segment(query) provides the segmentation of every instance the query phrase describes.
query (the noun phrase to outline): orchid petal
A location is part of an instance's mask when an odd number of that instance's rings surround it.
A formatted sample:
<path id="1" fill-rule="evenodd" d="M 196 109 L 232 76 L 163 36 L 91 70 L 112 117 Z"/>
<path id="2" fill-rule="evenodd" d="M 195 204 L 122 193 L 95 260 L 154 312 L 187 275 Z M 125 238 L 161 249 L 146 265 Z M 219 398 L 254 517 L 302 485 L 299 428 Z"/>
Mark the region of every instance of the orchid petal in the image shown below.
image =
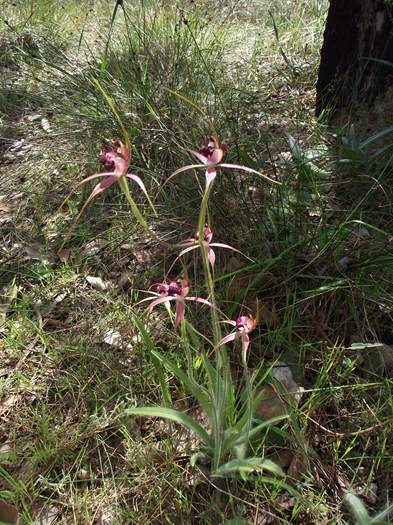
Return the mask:
<path id="1" fill-rule="evenodd" d="M 213 243 L 209 245 L 212 247 L 218 247 L 222 248 L 229 249 L 236 252 L 241 254 L 242 252 L 239 250 L 229 245 L 221 243 Z"/>
<path id="2" fill-rule="evenodd" d="M 172 178 L 181 173 L 187 171 L 198 168 L 205 168 L 206 170 L 206 165 L 204 164 L 191 164 L 178 169 L 169 176 L 164 182 L 161 187 L 161 188 L 169 182 Z"/>
<path id="3" fill-rule="evenodd" d="M 145 292 L 153 295 L 150 297 L 145 298 L 141 300 L 134 304 L 136 305 L 136 306 L 140 304 L 148 301 L 152 301 L 155 300 L 156 297 L 161 297 L 161 295 L 157 293 L 153 292 Z"/>
<path id="4" fill-rule="evenodd" d="M 151 208 L 157 217 L 157 213 L 153 204 L 148 194 L 145 186 L 142 180 L 137 176 L 133 174 L 129 173 L 125 175 L 125 176 L 130 179 L 137 183 L 140 188 L 146 197 L 148 201 Z"/>
<path id="5" fill-rule="evenodd" d="M 197 303 L 206 305 L 212 308 L 216 308 L 212 303 L 202 298 L 198 297 L 186 297 L 185 300 L 192 301 Z"/>
<path id="6" fill-rule="evenodd" d="M 208 160 L 206 156 L 194 150 L 187 150 L 191 153 L 199 160 L 203 163 L 206 164 L 207 164 Z"/>
<path id="7" fill-rule="evenodd" d="M 100 173 L 92 175 L 84 179 L 75 186 L 69 194 L 65 198 L 60 206 L 60 210 L 62 208 L 71 196 L 80 186 L 91 180 L 93 180 L 102 177 L 106 177 L 113 176 L 113 172 L 102 172 L 104 173 Z"/>
<path id="8" fill-rule="evenodd" d="M 273 183 L 281 185 L 281 183 L 251 168 L 242 165 L 234 164 L 220 163 L 219 167 L 226 168 L 235 169 L 244 171 L 255 174 Z"/>
<path id="9" fill-rule="evenodd" d="M 78 219 L 81 216 L 84 210 L 91 201 L 100 193 L 113 184 L 118 181 L 118 177 L 117 175 L 113 175 L 109 177 L 108 177 L 103 181 L 96 185 L 92 192 L 88 198 L 83 205 L 78 215 Z"/>
<path id="10" fill-rule="evenodd" d="M 235 332 L 226 336 L 219 342 L 217 346 L 219 347 L 224 345 L 239 338 L 242 334 L 238 332 Z"/>
<path id="11" fill-rule="evenodd" d="M 216 176 L 216 170 L 212 168 L 208 168 L 206 171 L 206 189 L 207 189 L 209 185 L 213 182 Z"/>
<path id="12" fill-rule="evenodd" d="M 173 296 L 166 296 L 164 297 L 160 297 L 156 299 L 154 299 L 148 308 L 148 311 L 150 311 L 156 306 L 163 303 L 169 303 L 169 301 L 176 300 L 177 300 L 177 297 Z"/>
<path id="13" fill-rule="evenodd" d="M 117 175 L 113 175 L 109 177 L 108 177 L 103 181 L 96 185 L 96 186 L 93 190 L 88 200 L 90 200 L 97 196 L 100 193 L 113 184 L 118 181 L 118 177 Z"/>
<path id="14" fill-rule="evenodd" d="M 215 148 L 211 155 L 209 156 L 208 160 L 208 164 L 213 164 L 215 165 L 219 163 L 223 159 L 224 155 L 224 151 L 220 148 L 216 147 L 218 148 Z"/>
<path id="15" fill-rule="evenodd" d="M 216 259 L 214 250 L 210 248 L 210 246 L 209 245 L 207 252 L 208 258 L 211 265 L 212 269 L 214 268 L 215 259 L 215 257 Z"/>
<path id="16" fill-rule="evenodd" d="M 250 343 L 250 339 L 248 335 L 243 333 L 242 336 L 242 349 L 244 353 L 246 353 L 248 349 Z"/>
<path id="17" fill-rule="evenodd" d="M 230 324 L 232 326 L 236 327 L 236 321 L 232 320 L 222 320 L 224 321 L 219 321 L 226 324 Z"/>
<path id="18" fill-rule="evenodd" d="M 198 248 L 200 246 L 197 244 L 193 246 L 191 246 L 183 250 L 179 253 L 178 257 L 180 257 L 186 253 L 187 253 Z"/>
<path id="19" fill-rule="evenodd" d="M 184 318 L 185 312 L 185 304 L 184 300 L 177 300 L 176 309 L 175 324 L 176 328 Z"/>
<path id="20" fill-rule="evenodd" d="M 104 173 L 100 173 L 92 175 L 87 177 L 81 181 L 76 185 L 76 188 L 83 184 L 84 184 L 89 181 L 100 177 L 110 177 L 114 175 L 114 172 L 102 172 Z"/>

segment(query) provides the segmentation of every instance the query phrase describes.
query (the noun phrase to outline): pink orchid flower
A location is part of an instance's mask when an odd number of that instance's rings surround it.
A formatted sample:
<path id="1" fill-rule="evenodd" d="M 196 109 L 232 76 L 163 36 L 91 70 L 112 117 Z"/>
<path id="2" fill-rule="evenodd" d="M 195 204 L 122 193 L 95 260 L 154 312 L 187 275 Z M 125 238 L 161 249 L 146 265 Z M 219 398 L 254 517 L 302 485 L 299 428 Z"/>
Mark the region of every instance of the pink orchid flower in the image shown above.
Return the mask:
<path id="1" fill-rule="evenodd" d="M 139 177 L 131 173 L 127 173 L 131 158 L 131 153 L 129 148 L 118 139 L 117 138 L 113 146 L 104 145 L 100 155 L 100 161 L 107 171 L 89 176 L 79 183 L 77 187 L 97 178 L 104 178 L 104 180 L 95 186 L 95 187 L 83 206 L 80 213 L 81 214 L 87 205 L 99 194 L 107 188 L 119 181 L 120 177 L 125 177 L 134 181 L 140 188 L 148 200 L 151 207 L 154 209 L 143 182 Z"/>
<path id="2" fill-rule="evenodd" d="M 240 170 L 255 174 L 274 183 L 280 184 L 280 183 L 249 167 L 237 164 L 230 164 L 222 162 L 227 152 L 227 146 L 223 144 L 220 145 L 216 137 L 211 137 L 208 143 L 203 146 L 199 151 L 189 150 L 202 164 L 191 164 L 178 169 L 167 179 L 166 183 L 173 177 L 180 173 L 197 168 L 205 168 L 206 190 L 216 177 L 218 167 Z"/>
<path id="3" fill-rule="evenodd" d="M 257 324 L 257 320 L 251 315 L 244 315 L 235 320 L 222 321 L 235 327 L 236 331 L 226 336 L 219 342 L 218 347 L 222 346 L 228 343 L 237 339 L 241 338 L 242 342 L 242 348 L 244 355 L 247 351 L 250 343 L 250 339 L 248 334 L 256 328 Z"/>
<path id="4" fill-rule="evenodd" d="M 148 301 L 152 301 L 148 309 L 149 312 L 156 306 L 160 304 L 164 304 L 169 312 L 170 310 L 170 302 L 175 300 L 176 304 L 175 324 L 176 328 L 184 318 L 185 314 L 185 301 L 192 301 L 212 307 L 214 306 L 208 301 L 199 297 L 188 297 L 189 287 L 188 281 L 183 279 L 174 281 L 170 281 L 169 283 L 160 283 L 156 285 L 156 292 L 148 292 L 153 296 L 144 299 L 137 304 Z"/>
<path id="5" fill-rule="evenodd" d="M 214 251 L 211 247 L 218 247 L 228 249 L 236 252 L 241 253 L 240 251 L 233 247 L 229 245 L 221 243 L 212 243 L 213 233 L 211 229 L 208 224 L 205 224 L 203 234 L 204 232 L 203 244 L 207 250 L 208 259 L 213 270 L 216 257 Z M 185 242 L 190 242 L 193 244 L 184 249 L 179 253 L 179 257 L 199 247 L 199 232 L 196 232 L 194 238 L 189 239 Z"/>

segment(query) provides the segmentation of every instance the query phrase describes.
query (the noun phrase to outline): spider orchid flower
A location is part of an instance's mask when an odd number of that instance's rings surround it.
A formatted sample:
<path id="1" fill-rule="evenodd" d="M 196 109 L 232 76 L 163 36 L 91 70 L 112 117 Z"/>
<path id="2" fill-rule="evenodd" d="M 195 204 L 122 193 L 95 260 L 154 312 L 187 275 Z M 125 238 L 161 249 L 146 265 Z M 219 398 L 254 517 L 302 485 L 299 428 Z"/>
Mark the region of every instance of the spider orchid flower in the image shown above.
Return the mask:
<path id="1" fill-rule="evenodd" d="M 205 168 L 206 190 L 214 180 L 217 173 L 217 168 L 226 168 L 240 170 L 255 174 L 274 183 L 280 184 L 280 183 L 249 167 L 237 164 L 230 164 L 222 162 L 227 152 L 227 147 L 224 143 L 220 145 L 216 137 L 211 137 L 208 143 L 197 151 L 193 150 L 189 150 L 202 164 L 191 164 L 178 169 L 166 180 L 165 184 L 173 177 L 181 173 L 197 168 Z"/>
<path id="2" fill-rule="evenodd" d="M 214 251 L 211 247 L 218 247 L 228 249 L 238 253 L 242 253 L 240 251 L 233 247 L 229 245 L 221 243 L 212 243 L 213 233 L 211 229 L 208 224 L 205 224 L 203 232 L 203 244 L 206 249 L 209 262 L 213 271 L 216 257 Z M 196 232 L 194 238 L 188 239 L 185 241 L 188 243 L 192 243 L 192 245 L 185 248 L 179 253 L 179 257 L 193 250 L 198 249 L 199 245 L 199 232 Z"/>
<path id="3" fill-rule="evenodd" d="M 153 296 L 144 299 L 137 304 L 148 301 L 152 301 L 148 309 L 150 313 L 154 307 L 160 304 L 164 304 L 169 312 L 170 310 L 170 302 L 172 301 L 176 302 L 175 324 L 176 328 L 184 318 L 185 314 L 185 301 L 190 301 L 195 302 L 213 307 L 213 305 L 208 301 L 199 297 L 188 297 L 189 287 L 188 281 L 181 279 L 180 280 L 172 281 L 168 283 L 159 283 L 156 285 L 156 292 L 148 292 Z"/>
<path id="4" fill-rule="evenodd" d="M 236 331 L 226 336 L 218 343 L 218 347 L 222 346 L 230 342 L 240 338 L 242 341 L 242 348 L 244 355 L 247 351 L 250 343 L 249 333 L 255 329 L 257 325 L 257 320 L 251 315 L 244 315 L 234 320 L 223 321 L 223 322 L 231 325 L 236 328 Z"/>
<path id="5" fill-rule="evenodd" d="M 82 185 L 92 180 L 103 178 L 104 180 L 97 184 L 83 206 L 80 213 L 81 214 L 89 203 L 99 194 L 124 177 L 131 179 L 138 185 L 146 197 L 153 211 L 155 211 L 144 184 L 138 176 L 131 173 L 127 173 L 131 158 L 131 153 L 129 147 L 125 145 L 117 138 L 113 146 L 104 145 L 100 155 L 100 161 L 107 171 L 89 176 L 80 182 L 77 187 Z"/>

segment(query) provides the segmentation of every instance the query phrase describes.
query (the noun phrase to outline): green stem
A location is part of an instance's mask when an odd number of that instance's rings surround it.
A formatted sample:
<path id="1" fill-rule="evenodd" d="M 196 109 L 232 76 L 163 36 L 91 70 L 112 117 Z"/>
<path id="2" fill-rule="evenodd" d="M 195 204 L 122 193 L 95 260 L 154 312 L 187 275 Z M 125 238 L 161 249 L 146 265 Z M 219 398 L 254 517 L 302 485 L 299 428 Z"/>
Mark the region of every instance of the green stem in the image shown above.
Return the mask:
<path id="1" fill-rule="evenodd" d="M 120 177 L 118 181 L 119 185 L 127 200 L 130 205 L 132 211 L 134 215 L 138 221 L 142 226 L 142 227 L 150 232 L 150 231 L 147 224 L 145 220 L 141 214 L 134 200 L 132 199 L 127 182 L 125 178 L 126 177 Z"/>
<path id="2" fill-rule="evenodd" d="M 221 333 L 219 321 L 217 313 L 213 279 L 211 270 L 209 265 L 208 254 L 204 241 L 204 228 L 208 213 L 208 202 L 213 183 L 212 181 L 206 188 L 203 195 L 198 223 L 198 239 L 201 251 L 203 261 L 209 300 L 214 307 L 210 309 L 212 324 L 216 363 L 216 368 L 218 375 L 216 386 L 216 390 L 212 398 L 214 401 L 214 422 L 212 431 L 214 438 L 214 455 L 212 468 L 214 472 L 222 463 L 222 444 L 224 440 L 224 433 L 227 426 L 228 406 L 232 397 L 231 393 L 232 378 L 230 370 L 228 356 L 225 347 L 218 348 L 218 344 L 221 339 Z"/>

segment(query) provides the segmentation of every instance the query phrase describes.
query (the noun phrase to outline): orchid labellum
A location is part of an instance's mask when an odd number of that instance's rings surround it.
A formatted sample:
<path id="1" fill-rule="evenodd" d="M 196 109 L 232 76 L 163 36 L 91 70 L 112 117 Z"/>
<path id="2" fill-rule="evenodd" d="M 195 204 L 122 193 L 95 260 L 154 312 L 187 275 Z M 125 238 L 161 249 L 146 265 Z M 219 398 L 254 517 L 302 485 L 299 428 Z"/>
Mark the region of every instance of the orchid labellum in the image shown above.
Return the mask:
<path id="1" fill-rule="evenodd" d="M 160 283 L 156 285 L 156 292 L 148 292 L 153 296 L 143 299 L 140 303 L 148 301 L 152 301 L 148 309 L 149 312 L 156 306 L 160 304 L 164 304 L 169 312 L 170 310 L 170 302 L 172 301 L 176 302 L 175 326 L 177 327 L 184 318 L 185 314 L 185 300 L 207 305 L 211 307 L 214 306 L 208 301 L 199 297 L 188 297 L 189 287 L 188 281 L 181 279 L 175 281 L 171 281 L 168 283 Z"/>
<path id="2" fill-rule="evenodd" d="M 241 253 L 240 251 L 233 247 L 229 245 L 221 243 L 212 243 L 213 233 L 211 229 L 208 224 L 205 224 L 203 232 L 203 244 L 207 251 L 207 255 L 212 269 L 214 269 L 215 257 L 216 259 L 215 253 L 212 247 L 218 247 L 228 249 L 236 252 Z M 186 241 L 192 243 L 192 245 L 185 248 L 179 253 L 179 257 L 199 247 L 199 232 L 196 232 L 195 237 Z"/>

